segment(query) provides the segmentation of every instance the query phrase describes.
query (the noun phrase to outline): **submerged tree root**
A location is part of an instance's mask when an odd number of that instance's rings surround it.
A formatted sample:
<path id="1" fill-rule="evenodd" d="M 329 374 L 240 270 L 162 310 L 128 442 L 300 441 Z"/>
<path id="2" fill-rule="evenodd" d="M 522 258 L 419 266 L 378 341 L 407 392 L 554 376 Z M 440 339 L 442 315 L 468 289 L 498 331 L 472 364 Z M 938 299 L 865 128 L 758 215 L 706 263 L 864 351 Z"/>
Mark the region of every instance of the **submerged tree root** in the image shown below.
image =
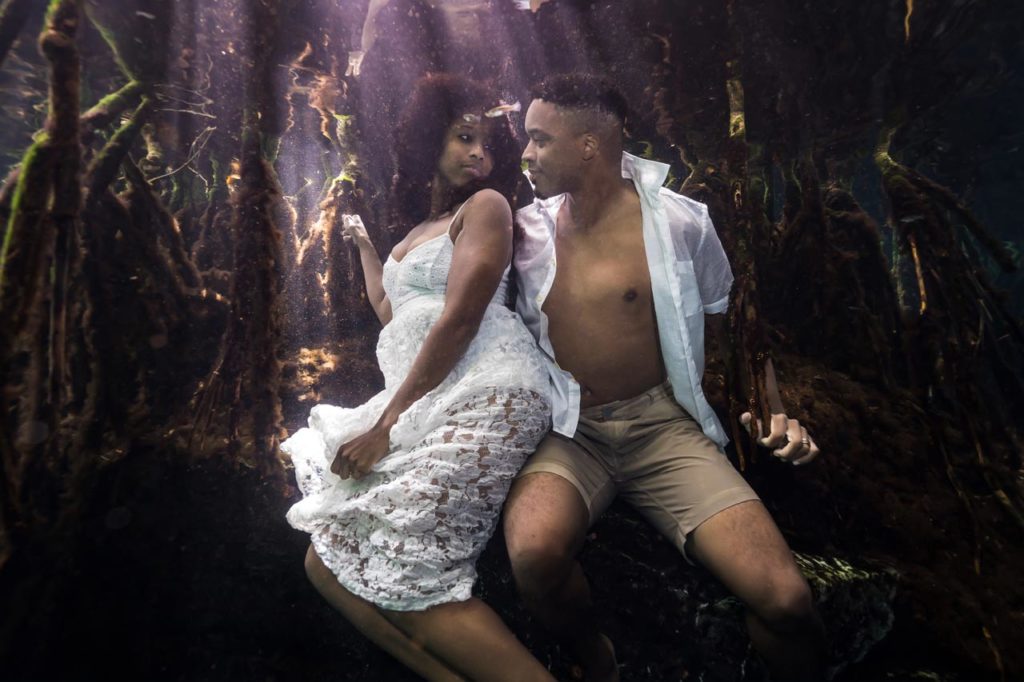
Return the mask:
<path id="1" fill-rule="evenodd" d="M 5 0 L 0 7 L 0 67 L 2 67 L 8 52 L 20 33 L 23 27 L 41 13 L 45 6 L 40 0 Z"/>
<path id="2" fill-rule="evenodd" d="M 224 442 L 229 456 L 258 469 L 272 480 L 278 480 L 284 471 L 278 462 L 277 443 L 283 432 L 279 391 L 281 374 L 280 345 L 281 236 L 275 221 L 274 207 L 281 195 L 275 170 L 265 157 L 263 127 L 269 118 L 271 104 L 264 100 L 273 89 L 269 85 L 265 49 L 273 30 L 273 23 L 257 24 L 265 7 L 250 17 L 255 38 L 255 55 L 247 79 L 247 106 L 244 113 L 241 156 L 239 169 L 240 181 L 233 200 L 234 211 L 232 229 L 235 240 L 235 265 L 230 294 L 230 311 L 217 360 L 193 399 L 194 415 L 191 442 L 203 443 L 216 414 L 221 413 L 228 423 Z M 243 441 L 250 451 L 242 453 Z M 228 402 L 221 406 L 221 396 Z"/>

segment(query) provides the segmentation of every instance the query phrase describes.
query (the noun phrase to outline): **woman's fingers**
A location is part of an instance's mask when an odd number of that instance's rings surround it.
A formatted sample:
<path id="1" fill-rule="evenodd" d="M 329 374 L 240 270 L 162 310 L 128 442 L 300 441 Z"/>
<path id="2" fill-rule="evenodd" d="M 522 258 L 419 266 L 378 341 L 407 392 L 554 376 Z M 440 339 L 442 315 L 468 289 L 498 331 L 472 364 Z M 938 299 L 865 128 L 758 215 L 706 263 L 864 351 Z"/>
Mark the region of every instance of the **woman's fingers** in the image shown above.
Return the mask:
<path id="1" fill-rule="evenodd" d="M 356 480 L 359 480 L 365 477 L 369 472 L 369 467 L 362 462 L 355 462 L 351 470 L 351 477 Z"/>
<path id="2" fill-rule="evenodd" d="M 358 480 L 369 474 L 373 466 L 381 457 L 375 455 L 376 449 L 373 442 L 365 434 L 340 446 L 334 460 L 331 465 L 331 471 L 343 479 L 353 478 Z"/>
<path id="3" fill-rule="evenodd" d="M 352 450 L 348 443 L 340 446 L 331 467 L 331 471 L 343 479 L 352 478 L 353 472 Z"/>
<path id="4" fill-rule="evenodd" d="M 343 478 L 344 460 L 342 448 L 339 448 L 331 464 L 330 468 L 331 472 Z"/>
<path id="5" fill-rule="evenodd" d="M 343 241 L 349 243 L 356 242 L 369 241 L 368 235 L 359 215 L 355 214 L 342 214 L 342 221 L 341 230 Z"/>

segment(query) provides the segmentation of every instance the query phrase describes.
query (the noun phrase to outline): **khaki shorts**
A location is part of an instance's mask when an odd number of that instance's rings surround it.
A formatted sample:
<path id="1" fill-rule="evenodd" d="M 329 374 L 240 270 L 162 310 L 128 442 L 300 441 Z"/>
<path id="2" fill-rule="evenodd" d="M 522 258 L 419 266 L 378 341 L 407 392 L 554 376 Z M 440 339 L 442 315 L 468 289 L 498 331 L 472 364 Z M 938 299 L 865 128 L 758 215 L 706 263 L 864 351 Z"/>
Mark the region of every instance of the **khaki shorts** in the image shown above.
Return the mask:
<path id="1" fill-rule="evenodd" d="M 714 442 L 707 437 L 696 422 L 674 399 L 667 382 L 633 398 L 582 409 L 575 437 L 570 439 L 553 432 L 545 438 L 520 472 L 519 477 L 538 472 L 554 473 L 569 481 L 580 493 L 588 509 L 592 524 L 606 509 L 618 494 L 633 506 L 686 555 L 685 546 L 688 535 L 703 522 L 728 507 L 759 498 Z"/>

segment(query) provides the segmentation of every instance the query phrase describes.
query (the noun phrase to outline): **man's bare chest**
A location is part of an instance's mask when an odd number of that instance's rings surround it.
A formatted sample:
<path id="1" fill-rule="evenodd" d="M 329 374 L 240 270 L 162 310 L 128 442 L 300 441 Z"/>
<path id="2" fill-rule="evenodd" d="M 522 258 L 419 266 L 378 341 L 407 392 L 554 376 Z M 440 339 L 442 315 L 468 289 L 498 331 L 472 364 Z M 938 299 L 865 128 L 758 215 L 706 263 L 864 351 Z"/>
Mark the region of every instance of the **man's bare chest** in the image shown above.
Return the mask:
<path id="1" fill-rule="evenodd" d="M 586 312 L 614 316 L 651 313 L 651 280 L 642 241 L 621 239 L 600 244 L 582 246 L 570 240 L 556 240 L 556 271 L 551 290 L 545 300 L 543 308 L 548 317 L 565 313 L 572 318 Z"/>

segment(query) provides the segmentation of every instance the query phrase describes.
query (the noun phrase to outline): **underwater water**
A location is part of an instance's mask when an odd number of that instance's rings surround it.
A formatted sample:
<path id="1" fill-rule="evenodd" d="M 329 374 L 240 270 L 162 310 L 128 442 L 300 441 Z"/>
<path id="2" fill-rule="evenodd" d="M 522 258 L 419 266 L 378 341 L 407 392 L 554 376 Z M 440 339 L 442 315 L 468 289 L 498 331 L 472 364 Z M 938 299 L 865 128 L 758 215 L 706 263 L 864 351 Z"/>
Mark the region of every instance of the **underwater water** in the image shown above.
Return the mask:
<path id="1" fill-rule="evenodd" d="M 727 452 L 765 501 L 808 575 L 831 636 L 830 663 L 837 680 L 1024 678 L 1024 514 L 1020 408 L 1024 407 L 1024 277 L 1020 273 L 1024 215 L 1024 5 L 982 2 L 750 0 L 389 0 L 9 0 L 0 7 L 0 215 L 5 232 L 0 279 L 0 335 L 5 409 L 0 438 L 0 679 L 416 679 L 359 635 L 309 587 L 301 565 L 307 538 L 285 525 L 284 513 L 299 494 L 276 445 L 319 403 L 359 405 L 383 386 L 373 351 L 381 328 L 367 299 L 358 253 L 340 238 L 341 215 L 359 212 L 382 257 L 404 236 L 392 221 L 395 129 L 418 78 L 445 71 L 487 82 L 499 93 L 521 146 L 531 86 L 549 74 L 586 71 L 607 76 L 629 100 L 626 150 L 671 165 L 666 187 L 706 203 L 736 275 L 728 340 L 708 362 L 707 391 L 726 424 L 750 403 L 753 358 L 773 356 L 785 400 L 813 430 L 825 454 L 806 471 L 783 470 L 739 437 Z M 615 506 L 595 527 L 582 556 L 604 627 L 616 642 L 623 680 L 766 679 L 742 626 L 742 607 L 702 569 L 692 567 L 626 507 Z M 500 536 L 483 554 L 478 591 L 557 677 L 571 676 L 573 663 L 527 613 L 515 593 Z"/>

